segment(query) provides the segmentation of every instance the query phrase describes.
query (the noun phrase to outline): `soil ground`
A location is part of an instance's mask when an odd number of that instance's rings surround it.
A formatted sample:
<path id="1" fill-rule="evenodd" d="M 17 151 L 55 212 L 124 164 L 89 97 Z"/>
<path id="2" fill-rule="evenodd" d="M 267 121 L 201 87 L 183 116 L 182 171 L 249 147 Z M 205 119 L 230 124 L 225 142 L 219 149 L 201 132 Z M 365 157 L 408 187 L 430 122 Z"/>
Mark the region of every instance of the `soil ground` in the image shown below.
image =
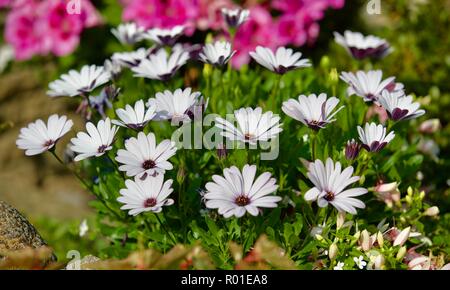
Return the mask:
<path id="1" fill-rule="evenodd" d="M 48 153 L 32 157 L 25 156 L 24 151 L 18 149 L 15 144 L 20 128 L 41 117 L 44 121 L 53 113 L 64 114 L 75 121 L 74 129 L 63 138 L 62 142 L 58 143 L 57 153 L 61 156 L 66 144 L 75 134 L 75 130 L 82 129 L 82 120 L 74 113 L 76 106 L 69 98 L 51 98 L 45 95 L 46 86 L 36 71 L 16 68 L 5 74 L 0 75 L 0 129 L 0 151 L 0 199 L 14 206 L 26 216 L 32 219 L 45 216 L 57 219 L 81 219 L 92 213 L 87 204 L 90 197 L 83 189 L 76 179 L 66 170 Z M 52 69 L 41 68 L 39 73 L 47 73 Z"/>

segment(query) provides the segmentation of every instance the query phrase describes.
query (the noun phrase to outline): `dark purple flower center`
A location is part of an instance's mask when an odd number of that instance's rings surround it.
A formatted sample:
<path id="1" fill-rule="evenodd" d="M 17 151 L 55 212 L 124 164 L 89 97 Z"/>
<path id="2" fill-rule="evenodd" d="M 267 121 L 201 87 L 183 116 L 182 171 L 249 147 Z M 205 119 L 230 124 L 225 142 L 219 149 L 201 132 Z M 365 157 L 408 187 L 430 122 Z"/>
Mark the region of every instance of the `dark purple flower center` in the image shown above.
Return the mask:
<path id="1" fill-rule="evenodd" d="M 397 121 L 402 119 L 406 117 L 409 111 L 406 109 L 395 108 L 392 112 L 391 116 L 392 120 Z"/>
<path id="2" fill-rule="evenodd" d="M 239 206 L 245 206 L 249 204 L 250 202 L 250 200 L 246 195 L 242 194 L 237 197 L 236 196 L 235 203 Z"/>
<path id="3" fill-rule="evenodd" d="M 44 143 L 44 147 L 49 147 L 55 144 L 55 141 L 51 140 L 49 140 Z"/>
<path id="4" fill-rule="evenodd" d="M 312 129 L 317 131 L 318 130 L 322 128 L 323 128 L 323 126 L 327 123 L 322 121 L 313 120 L 313 121 L 308 122 L 308 127 L 310 127 Z"/>
<path id="5" fill-rule="evenodd" d="M 144 203 L 144 207 L 149 208 L 153 207 L 157 204 L 157 200 L 154 198 L 149 198 L 145 200 Z"/>
<path id="6" fill-rule="evenodd" d="M 253 137 L 250 133 L 246 133 L 244 136 L 245 141 L 246 140 L 249 140 Z"/>
<path id="7" fill-rule="evenodd" d="M 98 153 L 104 153 L 107 147 L 106 145 L 102 145 L 98 147 Z"/>
<path id="8" fill-rule="evenodd" d="M 364 144 L 362 145 L 367 151 L 372 152 L 377 152 L 384 148 L 387 144 L 387 142 L 384 142 L 380 143 L 379 141 L 375 141 L 370 144 L 371 145 Z"/>
<path id="9" fill-rule="evenodd" d="M 327 191 L 325 197 L 324 195 L 324 199 L 328 201 L 329 202 L 334 200 L 335 196 L 335 194 L 333 192 L 329 191 Z"/>
<path id="10" fill-rule="evenodd" d="M 143 168 L 147 170 L 150 169 L 154 168 L 156 165 L 156 163 L 152 160 L 146 160 L 142 165 Z"/>

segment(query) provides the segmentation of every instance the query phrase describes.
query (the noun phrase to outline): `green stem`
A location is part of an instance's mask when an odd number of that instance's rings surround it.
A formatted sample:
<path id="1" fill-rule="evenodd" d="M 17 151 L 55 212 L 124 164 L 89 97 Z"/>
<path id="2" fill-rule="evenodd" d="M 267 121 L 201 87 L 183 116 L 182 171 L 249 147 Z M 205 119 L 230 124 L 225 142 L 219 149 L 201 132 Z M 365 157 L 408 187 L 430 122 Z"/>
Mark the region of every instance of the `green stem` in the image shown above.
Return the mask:
<path id="1" fill-rule="evenodd" d="M 62 165 L 73 174 L 74 174 L 81 183 L 95 196 L 96 196 L 99 201 L 114 215 L 120 220 L 124 219 L 115 211 L 110 207 L 108 205 L 105 200 L 97 195 L 94 190 L 92 186 L 91 186 L 74 170 L 70 168 L 57 156 L 55 152 L 55 148 L 52 149 L 54 150 L 49 150 L 52 154 L 58 161 L 61 165 Z"/>
<path id="2" fill-rule="evenodd" d="M 173 237 L 162 222 L 158 215 L 158 214 L 155 213 L 155 215 L 158 221 L 163 229 L 172 241 L 175 244 L 173 245 L 177 244 L 176 240 Z"/>
<path id="3" fill-rule="evenodd" d="M 311 145 L 311 154 L 312 160 L 313 162 L 316 160 L 317 154 L 316 156 L 317 146 L 317 133 L 316 131 L 312 129 L 310 145 Z"/>
<path id="4" fill-rule="evenodd" d="M 119 170 L 119 167 L 116 161 L 108 154 L 110 154 L 109 151 L 106 155 L 106 156 L 113 165 L 116 171 L 121 175 L 123 179 L 126 179 L 124 175 L 124 172 Z"/>
<path id="5" fill-rule="evenodd" d="M 277 105 L 277 101 L 276 97 L 278 93 L 279 88 L 282 76 L 283 75 L 277 75 L 275 83 L 272 89 L 272 92 L 269 99 L 269 109 L 270 107 L 274 111 Z"/>

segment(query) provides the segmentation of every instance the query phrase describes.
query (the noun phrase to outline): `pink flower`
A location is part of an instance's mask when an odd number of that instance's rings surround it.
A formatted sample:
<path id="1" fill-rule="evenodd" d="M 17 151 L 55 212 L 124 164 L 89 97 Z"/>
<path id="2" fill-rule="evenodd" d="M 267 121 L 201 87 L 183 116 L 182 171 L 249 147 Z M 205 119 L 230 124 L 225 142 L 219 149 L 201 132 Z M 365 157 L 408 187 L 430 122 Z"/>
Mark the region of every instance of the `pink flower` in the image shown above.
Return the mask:
<path id="1" fill-rule="evenodd" d="M 122 17 L 124 21 L 135 21 L 137 24 L 146 28 L 171 28 L 177 25 L 185 25 L 187 34 L 192 34 L 195 29 L 195 20 L 199 13 L 198 4 L 198 0 L 135 0 L 133 1 L 128 1 L 124 3 L 125 7 Z"/>
<path id="2" fill-rule="evenodd" d="M 80 13 L 69 14 L 67 8 L 68 0 L 48 0 L 44 1 L 28 0 L 30 1 L 17 0 L 12 4 L 12 8 L 6 19 L 5 38 L 7 42 L 13 46 L 15 53 L 16 59 L 21 60 L 28 59 L 35 55 L 45 55 L 51 52 L 59 56 L 71 53 L 77 47 L 82 30 L 87 27 L 91 27 L 97 25 L 101 22 L 99 14 L 88 0 L 81 0 L 80 7 Z"/>
<path id="3" fill-rule="evenodd" d="M 11 0 L 0 0 L 0 8 L 7 7 L 11 4 Z"/>
<path id="4" fill-rule="evenodd" d="M 323 19 L 325 10 L 329 8 L 342 8 L 345 1 L 343 0 L 274 0 L 272 3 L 272 7 L 281 11 L 282 13 L 277 22 L 277 28 L 281 45 L 291 44 L 299 46 L 314 42 L 319 33 L 319 26 L 317 21 Z"/>
<path id="5" fill-rule="evenodd" d="M 223 19 L 221 15 L 221 8 L 230 8 L 234 6 L 231 0 L 199 0 L 199 14 L 196 23 L 197 28 L 201 30 L 206 30 L 210 29 L 215 30 L 219 30 L 224 27 L 224 23 Z"/>
<path id="6" fill-rule="evenodd" d="M 42 42 L 43 24 L 40 18 L 41 8 L 39 4 L 34 1 L 29 1 L 27 5 L 15 7 L 9 12 L 6 18 L 5 29 L 5 40 L 14 47 L 15 54 L 15 58 L 19 60 L 28 59 L 37 54 L 45 54 L 47 50 Z"/>
<path id="7" fill-rule="evenodd" d="M 91 27 L 97 25 L 101 22 L 100 18 L 95 9 L 89 1 L 83 0 L 80 4 L 81 9 L 80 14 L 69 14 L 67 10 L 67 4 L 65 1 L 55 0 L 48 0 L 46 10 L 47 12 L 44 18 L 46 25 L 46 30 L 45 35 L 50 46 L 50 51 L 58 56 L 66 55 L 74 51 L 78 45 L 80 38 L 80 34 L 85 27 Z"/>
<path id="8" fill-rule="evenodd" d="M 281 44 L 277 36 L 271 14 L 266 9 L 261 6 L 255 6 L 250 8 L 250 18 L 238 30 L 235 38 L 234 47 L 237 51 L 232 60 L 233 67 L 239 68 L 244 64 L 248 63 L 250 59 L 249 52 L 254 50 L 259 45 L 273 49 L 274 49 Z"/>

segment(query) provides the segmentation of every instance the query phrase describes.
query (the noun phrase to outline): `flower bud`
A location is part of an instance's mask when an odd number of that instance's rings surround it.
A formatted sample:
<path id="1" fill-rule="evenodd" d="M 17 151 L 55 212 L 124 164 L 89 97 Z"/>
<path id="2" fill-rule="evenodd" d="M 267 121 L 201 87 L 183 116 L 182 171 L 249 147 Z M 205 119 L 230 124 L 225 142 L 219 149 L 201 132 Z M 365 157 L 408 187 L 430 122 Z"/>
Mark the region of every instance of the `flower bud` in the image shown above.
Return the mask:
<path id="1" fill-rule="evenodd" d="M 376 270 L 379 270 L 383 268 L 385 263 L 385 259 L 383 255 L 379 254 L 381 255 L 379 255 L 375 258 L 374 265 Z"/>
<path id="2" fill-rule="evenodd" d="M 339 81 L 339 75 L 336 68 L 332 68 L 330 72 L 328 78 L 329 76 L 329 83 L 332 85 L 336 85 Z"/>
<path id="3" fill-rule="evenodd" d="M 359 239 L 361 235 L 361 232 L 359 231 L 355 233 L 354 236 L 356 239 Z"/>
<path id="4" fill-rule="evenodd" d="M 219 159 L 224 159 L 226 158 L 228 154 L 228 150 L 227 149 L 223 143 L 221 143 L 217 145 L 217 155 Z"/>
<path id="5" fill-rule="evenodd" d="M 380 248 L 382 248 L 384 244 L 384 239 L 383 234 L 379 231 L 377 234 L 377 238 L 376 236 L 377 242 Z"/>
<path id="6" fill-rule="evenodd" d="M 345 217 L 346 213 L 344 212 L 339 212 L 337 215 L 336 226 L 338 231 L 341 227 L 342 227 L 345 221 Z"/>
<path id="7" fill-rule="evenodd" d="M 412 187 L 409 186 L 407 190 L 407 194 L 410 196 L 414 195 L 413 194 L 413 190 Z"/>
<path id="8" fill-rule="evenodd" d="M 422 190 L 419 194 L 420 199 L 421 199 L 422 201 L 425 196 L 425 192 L 423 191 Z"/>
<path id="9" fill-rule="evenodd" d="M 410 195 L 407 195 L 405 198 L 405 200 L 408 204 L 412 204 L 412 199 Z"/>
<path id="10" fill-rule="evenodd" d="M 374 188 L 374 191 L 380 193 L 387 193 L 391 192 L 395 190 L 397 190 L 398 184 L 397 182 L 393 182 L 389 183 L 382 183 L 378 185 Z"/>
<path id="11" fill-rule="evenodd" d="M 323 239 L 323 237 L 321 235 L 317 234 L 316 233 L 315 237 L 318 241 L 322 241 Z"/>
<path id="12" fill-rule="evenodd" d="M 371 247 L 371 241 L 369 232 L 367 230 L 363 230 L 361 233 L 360 240 L 360 244 L 363 251 L 369 251 Z"/>
<path id="13" fill-rule="evenodd" d="M 330 64 L 330 60 L 328 56 L 325 55 L 324 57 L 323 55 L 320 61 L 320 67 L 325 68 L 323 69 L 327 69 L 328 68 Z"/>
<path id="14" fill-rule="evenodd" d="M 358 156 L 362 146 L 362 145 L 353 139 L 348 141 L 347 142 L 345 149 L 345 155 L 347 160 L 354 160 Z"/>
<path id="15" fill-rule="evenodd" d="M 407 250 L 406 246 L 404 246 L 400 248 L 396 256 L 396 259 L 400 261 L 401 260 L 403 259 L 407 251 Z"/>
<path id="16" fill-rule="evenodd" d="M 430 134 L 437 132 L 441 127 L 441 125 L 440 120 L 435 118 L 436 119 L 430 119 L 425 121 L 420 124 L 419 130 L 421 133 L 425 133 Z"/>
<path id="17" fill-rule="evenodd" d="M 439 208 L 437 206 L 433 206 L 429 208 L 424 211 L 424 215 L 427 216 L 435 216 L 439 214 Z"/>
<path id="18" fill-rule="evenodd" d="M 330 259 L 332 260 L 336 258 L 338 252 L 338 248 L 336 244 L 334 243 L 330 245 L 328 253 Z"/>
<path id="19" fill-rule="evenodd" d="M 186 172 L 184 166 L 180 166 L 178 171 L 177 174 L 176 178 L 178 183 L 181 184 L 183 183 L 186 175 Z"/>
<path id="20" fill-rule="evenodd" d="M 403 246 L 406 241 L 408 240 L 411 229 L 411 227 L 408 227 L 401 231 L 394 241 L 393 246 Z"/>

